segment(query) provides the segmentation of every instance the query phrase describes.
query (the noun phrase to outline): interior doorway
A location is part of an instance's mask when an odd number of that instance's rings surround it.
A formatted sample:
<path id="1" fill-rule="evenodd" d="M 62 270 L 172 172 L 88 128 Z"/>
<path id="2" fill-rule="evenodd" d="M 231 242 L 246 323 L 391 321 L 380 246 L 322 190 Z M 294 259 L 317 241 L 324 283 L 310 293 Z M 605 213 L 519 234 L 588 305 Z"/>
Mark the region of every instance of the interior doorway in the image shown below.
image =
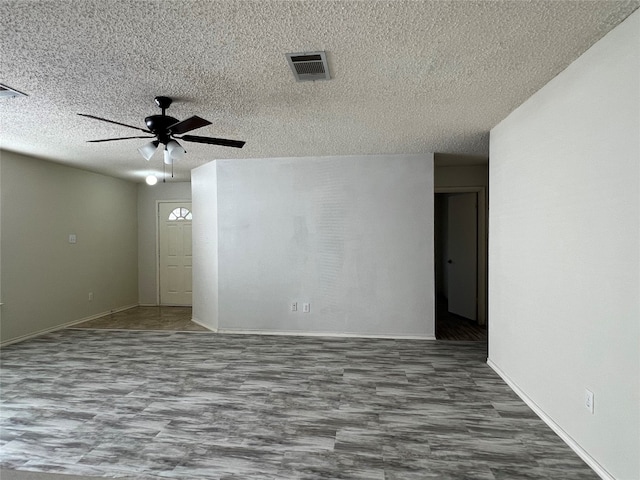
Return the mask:
<path id="1" fill-rule="evenodd" d="M 190 202 L 158 202 L 158 247 L 159 305 L 186 306 L 192 305 L 192 215 Z"/>
<path id="2" fill-rule="evenodd" d="M 486 340 L 486 264 L 487 260 L 486 245 L 486 200 L 484 187 L 451 187 L 436 189 L 434 205 L 434 231 L 436 303 L 436 338 L 456 340 Z"/>

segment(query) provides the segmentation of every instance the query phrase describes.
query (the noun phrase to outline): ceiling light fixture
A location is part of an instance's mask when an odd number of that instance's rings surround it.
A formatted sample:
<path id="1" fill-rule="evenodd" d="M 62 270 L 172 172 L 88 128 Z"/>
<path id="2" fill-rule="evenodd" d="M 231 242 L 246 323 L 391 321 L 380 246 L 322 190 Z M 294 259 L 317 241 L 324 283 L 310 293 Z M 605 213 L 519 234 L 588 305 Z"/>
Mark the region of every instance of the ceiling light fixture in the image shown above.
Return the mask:
<path id="1" fill-rule="evenodd" d="M 151 186 L 155 185 L 158 181 L 158 178 L 154 175 L 148 175 L 145 180 L 147 184 Z"/>
<path id="2" fill-rule="evenodd" d="M 181 160 L 185 156 L 186 151 L 176 140 L 170 140 L 165 144 L 164 153 L 164 164 L 170 165 L 177 161 Z M 152 158 L 160 143 L 160 141 L 152 141 L 138 148 L 139 153 L 148 161 Z"/>

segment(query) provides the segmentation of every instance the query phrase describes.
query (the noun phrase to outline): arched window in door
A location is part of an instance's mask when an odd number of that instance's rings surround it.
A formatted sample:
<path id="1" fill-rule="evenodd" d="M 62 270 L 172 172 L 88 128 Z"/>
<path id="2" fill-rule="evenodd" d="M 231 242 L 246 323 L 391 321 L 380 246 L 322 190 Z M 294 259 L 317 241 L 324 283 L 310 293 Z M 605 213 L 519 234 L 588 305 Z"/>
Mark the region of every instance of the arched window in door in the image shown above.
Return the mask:
<path id="1" fill-rule="evenodd" d="M 169 214 L 168 219 L 170 221 L 175 221 L 192 220 L 192 213 L 188 208 L 180 207 L 175 209 Z"/>

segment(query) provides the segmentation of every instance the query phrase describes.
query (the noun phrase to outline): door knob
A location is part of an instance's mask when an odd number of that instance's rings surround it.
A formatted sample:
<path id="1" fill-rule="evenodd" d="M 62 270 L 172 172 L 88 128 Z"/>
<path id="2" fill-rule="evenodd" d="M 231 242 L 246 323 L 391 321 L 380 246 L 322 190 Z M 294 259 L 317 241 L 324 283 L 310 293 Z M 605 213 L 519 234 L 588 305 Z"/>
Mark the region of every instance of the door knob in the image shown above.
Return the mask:
<path id="1" fill-rule="evenodd" d="M 450 258 L 447 262 L 448 264 L 452 264 L 453 262 Z"/>

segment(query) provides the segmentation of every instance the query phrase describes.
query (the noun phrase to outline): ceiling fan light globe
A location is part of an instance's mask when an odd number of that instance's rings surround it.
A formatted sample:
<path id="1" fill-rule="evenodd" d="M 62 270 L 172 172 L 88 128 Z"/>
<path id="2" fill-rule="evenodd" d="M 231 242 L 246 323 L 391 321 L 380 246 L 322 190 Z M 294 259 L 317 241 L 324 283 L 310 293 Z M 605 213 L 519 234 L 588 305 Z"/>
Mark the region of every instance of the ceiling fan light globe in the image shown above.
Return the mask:
<path id="1" fill-rule="evenodd" d="M 170 140 L 167 144 L 167 150 L 169 153 L 171 158 L 176 161 L 181 160 L 186 152 L 184 148 L 175 140 Z"/>
<path id="2" fill-rule="evenodd" d="M 153 141 L 155 142 L 150 142 L 146 144 L 139 148 L 138 149 L 139 153 L 148 161 L 151 159 L 157 149 L 158 145 L 158 142 Z"/>
<path id="3" fill-rule="evenodd" d="M 171 155 L 168 149 L 165 149 L 164 152 L 164 163 L 167 165 L 172 165 L 174 162 L 174 160 Z"/>

